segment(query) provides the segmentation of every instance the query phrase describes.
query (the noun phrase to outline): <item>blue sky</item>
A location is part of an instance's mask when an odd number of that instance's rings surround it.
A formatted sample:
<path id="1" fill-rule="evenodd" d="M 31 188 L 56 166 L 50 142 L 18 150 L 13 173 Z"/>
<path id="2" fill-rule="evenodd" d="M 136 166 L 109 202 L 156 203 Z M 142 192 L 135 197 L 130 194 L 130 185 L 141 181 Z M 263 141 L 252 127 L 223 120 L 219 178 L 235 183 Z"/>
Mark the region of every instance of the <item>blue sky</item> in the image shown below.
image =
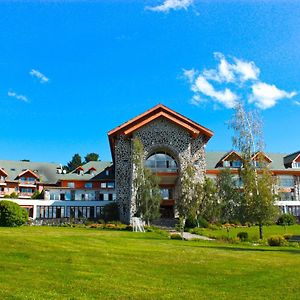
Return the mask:
<path id="1" fill-rule="evenodd" d="M 33 161 L 53 161 L 66 163 L 75 152 L 83 156 L 89 152 L 98 152 L 102 160 L 111 160 L 107 136 L 109 130 L 161 102 L 214 131 L 215 135 L 208 144 L 207 150 L 231 150 L 231 134 L 225 123 L 232 115 L 232 106 L 235 101 L 244 101 L 249 109 L 259 108 L 264 121 L 266 150 L 273 152 L 292 152 L 300 149 L 298 130 L 300 107 L 300 1 L 227 1 L 207 0 L 81 1 L 0 1 L 0 59 L 1 159 L 29 159 Z"/>

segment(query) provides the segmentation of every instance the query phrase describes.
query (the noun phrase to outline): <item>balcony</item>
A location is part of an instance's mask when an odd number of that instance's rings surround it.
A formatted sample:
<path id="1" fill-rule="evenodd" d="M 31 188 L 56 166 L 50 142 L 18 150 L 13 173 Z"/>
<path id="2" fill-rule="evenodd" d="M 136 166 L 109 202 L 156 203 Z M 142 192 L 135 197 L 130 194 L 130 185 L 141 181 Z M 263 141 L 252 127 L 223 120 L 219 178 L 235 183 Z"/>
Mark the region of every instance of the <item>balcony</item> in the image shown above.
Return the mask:
<path id="1" fill-rule="evenodd" d="M 26 198 L 27 199 L 32 197 L 33 193 L 31 192 L 23 192 L 19 193 L 19 198 Z"/>
<path id="2" fill-rule="evenodd" d="M 23 180 L 19 180 L 19 186 L 35 187 L 36 187 L 36 181 L 29 181 Z"/>

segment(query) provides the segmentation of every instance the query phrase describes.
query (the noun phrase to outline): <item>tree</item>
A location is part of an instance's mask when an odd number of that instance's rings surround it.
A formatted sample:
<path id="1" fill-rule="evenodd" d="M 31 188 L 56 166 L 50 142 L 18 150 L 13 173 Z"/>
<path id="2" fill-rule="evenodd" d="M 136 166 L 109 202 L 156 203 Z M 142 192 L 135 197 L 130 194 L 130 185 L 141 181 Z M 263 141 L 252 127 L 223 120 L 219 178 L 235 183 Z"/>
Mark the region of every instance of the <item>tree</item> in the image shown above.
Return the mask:
<path id="1" fill-rule="evenodd" d="M 220 203 L 217 191 L 217 187 L 214 181 L 210 178 L 206 177 L 203 183 L 202 187 L 203 191 L 202 192 L 202 197 L 198 203 L 198 214 L 205 219 L 211 223 L 211 222 L 215 222 L 219 220 L 220 214 Z"/>
<path id="2" fill-rule="evenodd" d="M 22 208 L 17 204 L 13 202 L 4 200 L 0 202 L 0 226 L 11 227 L 21 226 L 21 225 L 25 224 L 28 219 L 28 215 L 27 211 L 23 208 Z"/>
<path id="3" fill-rule="evenodd" d="M 189 217 L 196 217 L 197 213 L 197 201 L 195 187 L 196 189 L 195 176 L 195 169 L 190 163 L 182 170 L 181 177 L 181 188 L 180 195 L 176 202 L 176 207 L 180 220 L 180 225 L 181 235 L 183 236 L 184 229 L 186 220 Z"/>
<path id="4" fill-rule="evenodd" d="M 80 155 L 78 154 L 74 154 L 70 162 L 67 163 L 68 170 L 71 171 L 75 170 L 78 167 L 82 165 L 82 160 Z"/>
<path id="5" fill-rule="evenodd" d="M 160 203 L 162 199 L 161 192 L 159 186 L 159 177 L 154 174 L 149 170 L 145 168 L 144 173 L 144 183 L 141 190 L 142 193 L 140 198 L 140 202 L 137 203 L 137 210 L 138 214 L 142 215 L 148 226 L 150 225 L 150 222 L 160 217 Z"/>
<path id="6" fill-rule="evenodd" d="M 95 153 L 88 153 L 85 157 L 85 163 L 87 163 L 91 161 L 98 161 L 99 159 L 99 154 Z"/>
<path id="7" fill-rule="evenodd" d="M 260 177 L 256 167 L 254 164 L 252 159 L 257 152 L 263 151 L 262 125 L 262 121 L 257 112 L 247 112 L 240 102 L 235 109 L 235 114 L 232 121 L 230 122 L 230 126 L 234 131 L 233 144 L 241 153 L 243 161 L 243 165 L 240 172 L 243 183 L 243 195 L 242 206 L 244 210 L 243 213 L 246 219 L 251 222 L 258 223 L 259 227 L 259 233 L 261 240 L 263 237 L 263 225 L 272 219 L 276 211 L 274 207 L 275 198 L 272 191 L 273 182 L 272 175 L 263 159 L 259 157 L 258 165 L 260 166 Z"/>
<path id="8" fill-rule="evenodd" d="M 160 190 L 159 185 L 159 177 L 153 173 L 144 166 L 144 151 L 143 146 L 140 140 L 136 138 L 133 142 L 133 192 L 135 196 L 136 210 L 136 215 L 140 216 L 149 226 L 151 221 L 158 218 L 160 216 L 159 211 L 160 207 L 160 203 L 162 199 Z"/>
<path id="9" fill-rule="evenodd" d="M 231 173 L 229 168 L 224 168 L 220 173 L 217 178 L 217 187 L 218 197 L 220 201 L 220 218 L 222 222 L 227 222 L 231 223 L 235 221 L 240 219 L 239 211 L 241 206 L 241 199 L 240 195 L 239 186 Z"/>

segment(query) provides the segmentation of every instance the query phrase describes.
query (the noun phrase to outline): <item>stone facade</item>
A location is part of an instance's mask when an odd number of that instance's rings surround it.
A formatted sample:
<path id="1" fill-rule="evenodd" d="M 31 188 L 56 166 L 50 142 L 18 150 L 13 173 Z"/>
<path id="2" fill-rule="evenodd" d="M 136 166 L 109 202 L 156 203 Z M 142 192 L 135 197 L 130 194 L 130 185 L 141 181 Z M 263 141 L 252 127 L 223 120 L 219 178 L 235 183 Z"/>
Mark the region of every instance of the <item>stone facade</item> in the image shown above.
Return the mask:
<path id="1" fill-rule="evenodd" d="M 202 134 L 195 138 L 192 137 L 187 130 L 165 118 L 161 117 L 148 123 L 134 132 L 132 136 L 126 137 L 123 135 L 117 135 L 115 142 L 115 159 L 116 181 L 116 190 L 120 211 L 120 217 L 123 222 L 129 223 L 135 212 L 135 201 L 134 192 L 132 189 L 132 179 L 134 178 L 132 160 L 133 139 L 138 137 L 144 146 L 145 154 L 145 159 L 150 155 L 156 151 L 164 151 L 174 157 L 178 164 L 180 177 L 180 171 L 186 167 L 189 162 L 195 166 L 198 181 L 203 180 L 205 172 L 205 138 Z M 179 182 L 177 182 L 175 189 L 175 204 L 179 191 Z"/>

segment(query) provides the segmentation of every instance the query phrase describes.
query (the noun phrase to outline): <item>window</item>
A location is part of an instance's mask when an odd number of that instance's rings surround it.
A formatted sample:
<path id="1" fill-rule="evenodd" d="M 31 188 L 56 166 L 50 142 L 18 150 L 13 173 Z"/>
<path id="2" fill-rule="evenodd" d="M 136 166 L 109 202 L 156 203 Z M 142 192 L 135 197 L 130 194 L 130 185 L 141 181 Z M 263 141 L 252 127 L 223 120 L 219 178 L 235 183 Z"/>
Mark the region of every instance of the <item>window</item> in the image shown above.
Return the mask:
<path id="1" fill-rule="evenodd" d="M 114 188 L 114 182 L 108 182 L 107 184 L 107 188 Z"/>
<path id="2" fill-rule="evenodd" d="M 230 161 L 223 161 L 223 167 L 230 167 Z"/>
<path id="3" fill-rule="evenodd" d="M 113 194 L 108 194 L 108 199 L 109 201 L 113 201 Z"/>
<path id="4" fill-rule="evenodd" d="M 85 188 L 92 188 L 92 183 L 91 182 L 87 182 L 86 184 L 85 182 Z"/>
<path id="5" fill-rule="evenodd" d="M 165 200 L 169 200 L 173 199 L 173 190 L 169 188 L 162 188 L 160 189 L 161 191 L 161 195 L 164 201 Z"/>
<path id="6" fill-rule="evenodd" d="M 292 167 L 293 168 L 300 168 L 300 162 L 293 162 Z"/>
<path id="7" fill-rule="evenodd" d="M 68 182 L 67 185 L 69 188 L 75 188 L 75 183 L 73 182 Z"/>
<path id="8" fill-rule="evenodd" d="M 293 176 L 279 176 L 279 186 L 282 187 L 293 187 L 294 185 L 294 181 Z"/>
<path id="9" fill-rule="evenodd" d="M 280 202 L 281 201 L 294 201 L 295 199 L 293 193 L 287 192 L 286 193 L 282 192 L 283 193 L 279 193 Z"/>
<path id="10" fill-rule="evenodd" d="M 235 168 L 240 168 L 242 166 L 242 162 L 240 161 L 232 161 L 232 167 Z"/>
<path id="11" fill-rule="evenodd" d="M 103 199 L 104 201 L 108 201 L 109 199 L 109 194 L 105 193 L 103 195 Z"/>
<path id="12" fill-rule="evenodd" d="M 29 188 L 21 188 L 21 193 L 33 193 L 33 189 Z"/>
<path id="13" fill-rule="evenodd" d="M 106 182 L 101 182 L 100 188 L 101 187 L 102 188 L 106 188 Z"/>
<path id="14" fill-rule="evenodd" d="M 104 200 L 104 195 L 105 194 L 101 193 L 99 195 L 99 200 L 102 201 Z"/>
<path id="15" fill-rule="evenodd" d="M 156 152 L 147 158 L 145 165 L 146 167 L 155 172 L 178 172 L 178 166 L 176 160 L 171 156 L 164 152 Z"/>
<path id="16" fill-rule="evenodd" d="M 108 170 L 105 171 L 106 176 L 109 176 L 110 174 L 109 175 L 110 171 Z"/>

